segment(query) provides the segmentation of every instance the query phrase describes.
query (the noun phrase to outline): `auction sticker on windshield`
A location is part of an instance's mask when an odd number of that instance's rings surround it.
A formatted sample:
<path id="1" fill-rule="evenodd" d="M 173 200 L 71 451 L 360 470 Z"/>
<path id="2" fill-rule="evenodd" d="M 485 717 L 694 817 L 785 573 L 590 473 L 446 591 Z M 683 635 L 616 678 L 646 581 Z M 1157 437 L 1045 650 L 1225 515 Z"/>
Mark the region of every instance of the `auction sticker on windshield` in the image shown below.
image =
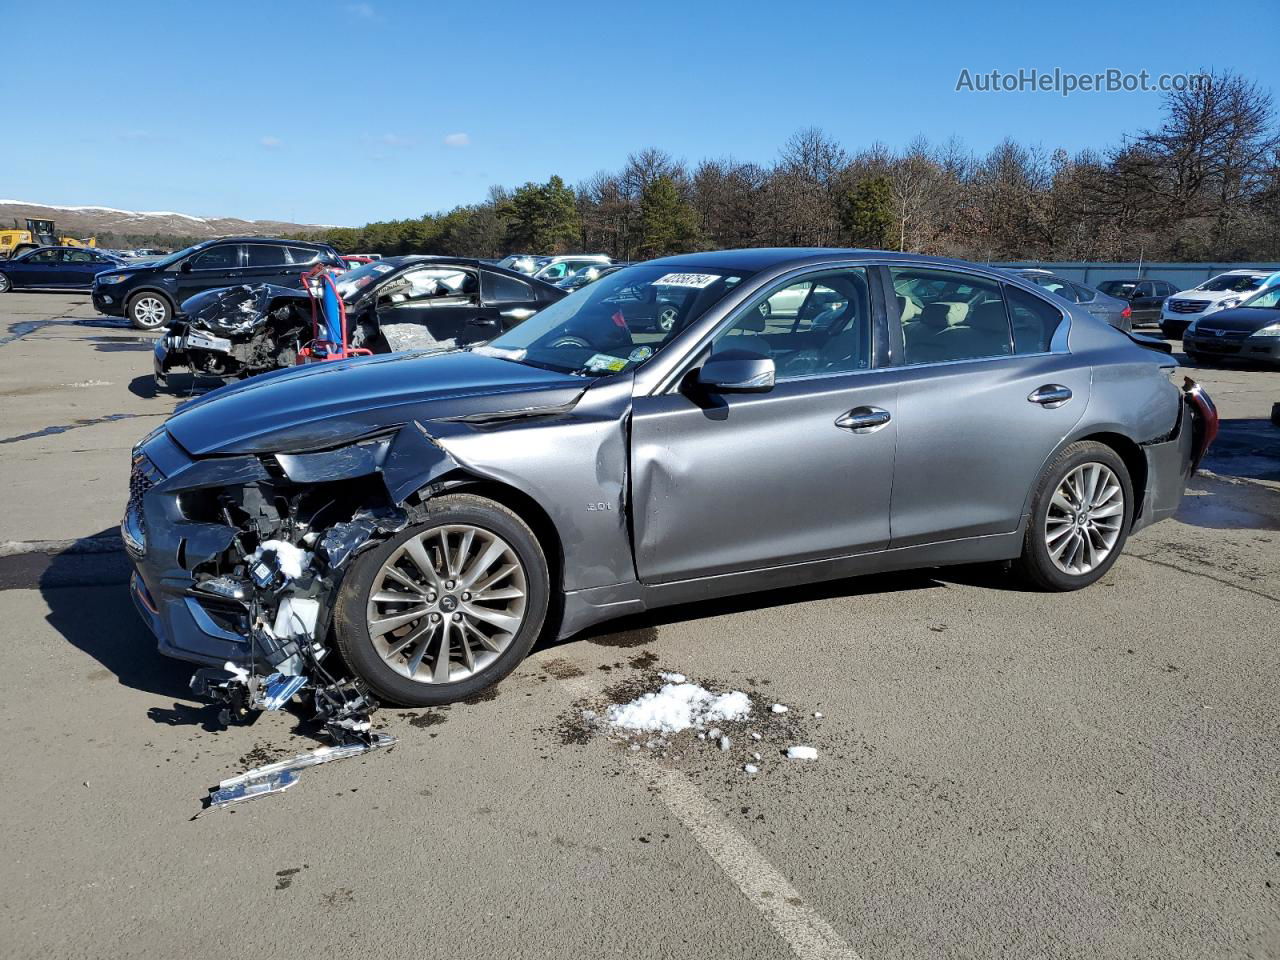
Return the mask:
<path id="1" fill-rule="evenodd" d="M 653 282 L 657 285 L 681 287 L 699 289 L 705 288 L 722 278 L 718 275 L 691 273 L 670 273 Z"/>
<path id="2" fill-rule="evenodd" d="M 604 371 L 617 372 L 625 368 L 627 360 L 606 354 L 598 353 L 591 356 L 585 363 L 585 369 L 592 371 Z"/>

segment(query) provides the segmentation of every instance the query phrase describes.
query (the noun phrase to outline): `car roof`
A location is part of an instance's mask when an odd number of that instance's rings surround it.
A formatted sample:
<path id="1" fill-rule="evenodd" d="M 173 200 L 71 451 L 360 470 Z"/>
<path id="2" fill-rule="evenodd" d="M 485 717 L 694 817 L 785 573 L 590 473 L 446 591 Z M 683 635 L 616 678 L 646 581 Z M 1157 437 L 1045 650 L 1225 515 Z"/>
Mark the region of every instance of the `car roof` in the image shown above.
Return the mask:
<path id="1" fill-rule="evenodd" d="M 678 255 L 647 261 L 644 265 L 657 265 L 687 268 L 702 267 L 753 272 L 786 266 L 799 267 L 855 259 L 873 259 L 944 267 L 975 268 L 1008 274 L 1016 272 L 964 260 L 911 253 L 858 248 L 742 248 L 737 249 Z"/>

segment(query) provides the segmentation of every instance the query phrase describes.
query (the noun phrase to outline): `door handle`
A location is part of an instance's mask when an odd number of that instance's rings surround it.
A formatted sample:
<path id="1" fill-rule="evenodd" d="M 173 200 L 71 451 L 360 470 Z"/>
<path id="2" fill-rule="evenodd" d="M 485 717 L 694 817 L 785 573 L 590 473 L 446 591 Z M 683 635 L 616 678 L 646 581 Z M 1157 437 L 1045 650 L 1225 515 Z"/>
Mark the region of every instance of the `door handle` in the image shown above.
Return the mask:
<path id="1" fill-rule="evenodd" d="M 527 308 L 514 308 L 501 311 L 501 316 L 517 320 L 522 321 L 533 315 L 537 311 Z"/>
<path id="2" fill-rule="evenodd" d="M 1027 397 L 1028 401 L 1052 409 L 1060 407 L 1072 398 L 1072 391 L 1066 386 L 1059 384 L 1047 384 L 1038 388 Z"/>
<path id="3" fill-rule="evenodd" d="M 835 426 L 857 433 L 870 433 L 874 432 L 890 422 L 891 416 L 887 410 L 872 406 L 861 406 L 852 409 L 835 420 Z"/>

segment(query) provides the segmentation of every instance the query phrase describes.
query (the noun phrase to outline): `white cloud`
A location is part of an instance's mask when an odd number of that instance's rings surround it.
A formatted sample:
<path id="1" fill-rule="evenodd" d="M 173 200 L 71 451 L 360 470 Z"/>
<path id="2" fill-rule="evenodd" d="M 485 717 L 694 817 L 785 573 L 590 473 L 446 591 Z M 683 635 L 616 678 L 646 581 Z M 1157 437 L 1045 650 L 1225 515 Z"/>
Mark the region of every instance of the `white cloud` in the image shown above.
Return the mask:
<path id="1" fill-rule="evenodd" d="M 262 147 L 268 149 L 277 149 L 283 145 L 283 141 L 277 137 L 271 136 L 265 136 L 260 138 L 259 142 Z"/>
<path id="2" fill-rule="evenodd" d="M 468 134 L 464 132 L 448 133 L 443 139 L 444 145 L 458 148 L 470 145 L 471 141 Z"/>
<path id="3" fill-rule="evenodd" d="M 375 142 L 380 145 L 395 148 L 412 146 L 416 141 L 416 138 L 408 135 L 404 135 L 388 132 L 374 138 Z"/>
<path id="4" fill-rule="evenodd" d="M 375 9 L 371 4 L 364 2 L 359 2 L 346 5 L 345 10 L 350 14 L 358 18 L 370 20 L 377 19 L 377 14 Z"/>

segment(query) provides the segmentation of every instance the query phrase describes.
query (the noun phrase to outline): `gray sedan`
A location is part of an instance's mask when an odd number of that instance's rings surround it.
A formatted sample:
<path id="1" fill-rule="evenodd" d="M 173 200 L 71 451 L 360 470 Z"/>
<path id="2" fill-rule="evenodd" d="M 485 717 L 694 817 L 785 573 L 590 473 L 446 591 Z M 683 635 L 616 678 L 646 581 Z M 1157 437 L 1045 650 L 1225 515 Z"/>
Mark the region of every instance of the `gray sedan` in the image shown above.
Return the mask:
<path id="1" fill-rule="evenodd" d="M 510 673 L 539 637 L 566 638 L 600 621 L 673 604 L 901 568 L 1006 560 L 1036 589 L 1067 591 L 1091 585 L 1111 569 L 1131 532 L 1171 515 L 1218 424 L 1204 391 L 1171 383 L 1175 363 L 1156 343 L 1127 335 L 1024 278 L 964 262 L 868 251 L 755 249 L 678 256 L 617 270 L 482 346 L 448 353 L 379 356 L 281 371 L 189 402 L 137 447 L 122 534 L 137 569 L 133 596 L 165 653 L 215 667 L 229 661 L 316 685 L 318 703 L 344 682 L 327 671 L 347 668 L 381 699 L 404 705 L 438 704 L 469 697 Z M 653 301 L 676 307 L 669 329 L 648 322 Z M 760 305 L 784 300 L 793 306 L 776 316 Z"/>
<path id="2" fill-rule="evenodd" d="M 1133 323 L 1131 305 L 1125 300 L 1109 295 L 1077 281 L 1068 280 L 1043 269 L 1023 269 L 1014 271 L 1015 275 L 1027 280 L 1073 303 L 1077 303 L 1091 314 L 1124 331 L 1131 331 Z"/>

